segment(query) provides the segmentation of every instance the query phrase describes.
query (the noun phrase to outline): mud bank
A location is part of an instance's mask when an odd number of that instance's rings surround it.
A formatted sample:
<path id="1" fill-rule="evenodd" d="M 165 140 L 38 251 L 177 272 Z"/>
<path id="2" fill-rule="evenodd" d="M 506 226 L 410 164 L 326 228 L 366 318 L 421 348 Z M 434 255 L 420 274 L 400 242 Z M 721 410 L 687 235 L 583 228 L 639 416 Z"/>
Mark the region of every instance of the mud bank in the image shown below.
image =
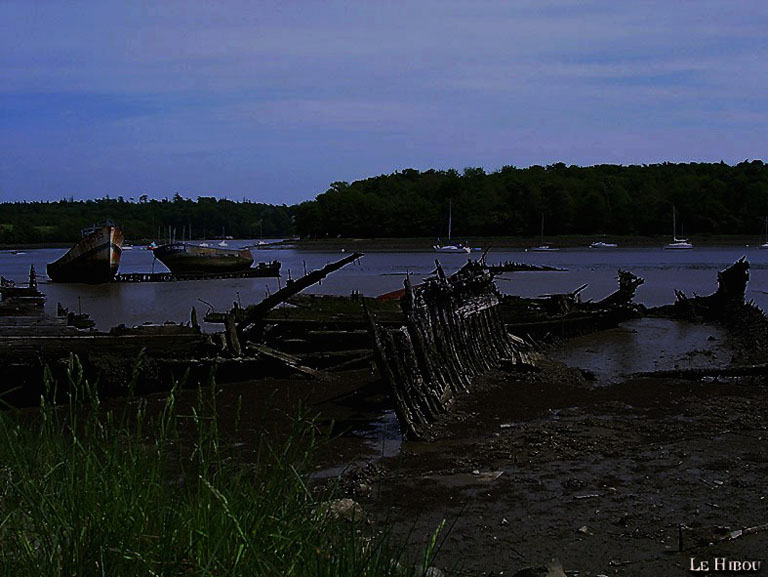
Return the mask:
<path id="1" fill-rule="evenodd" d="M 767 384 L 765 380 L 701 383 L 645 379 L 598 388 L 589 387 L 578 372 L 550 362 L 542 372 L 518 379 L 499 374 L 487 380 L 484 390 L 467 399 L 444 426 L 444 440 L 433 443 L 406 442 L 397 457 L 380 460 L 374 476 L 361 485 L 358 472 L 350 471 L 348 489 L 379 525 L 389 527 L 416 546 L 423 544 L 443 519 L 448 527 L 437 565 L 456 575 L 511 575 L 525 567 L 542 565 L 557 558 L 568 575 L 688 575 L 691 558 L 765 559 L 768 534 L 760 533 L 708 546 L 726 531 L 761 525 L 768 520 L 764 479 L 768 473 L 765 418 Z"/>

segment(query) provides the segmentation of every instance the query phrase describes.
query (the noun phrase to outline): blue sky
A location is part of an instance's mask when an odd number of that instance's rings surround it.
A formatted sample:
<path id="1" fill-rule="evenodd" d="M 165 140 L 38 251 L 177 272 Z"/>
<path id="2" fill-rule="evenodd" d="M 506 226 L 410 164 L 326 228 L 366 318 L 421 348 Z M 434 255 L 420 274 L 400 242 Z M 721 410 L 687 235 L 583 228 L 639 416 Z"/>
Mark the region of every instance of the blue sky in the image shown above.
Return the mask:
<path id="1" fill-rule="evenodd" d="M 685 162 L 734 162 L 765 157 L 768 91 L 768 5 L 763 1 L 575 1 L 517 0 L 344 1 L 85 1 L 0 0 L 0 200 L 118 197 L 215 196 L 281 204 L 311 199 L 337 180 L 351 181 L 407 168 L 423 170 L 480 166 L 491 172 L 505 165 Z"/>

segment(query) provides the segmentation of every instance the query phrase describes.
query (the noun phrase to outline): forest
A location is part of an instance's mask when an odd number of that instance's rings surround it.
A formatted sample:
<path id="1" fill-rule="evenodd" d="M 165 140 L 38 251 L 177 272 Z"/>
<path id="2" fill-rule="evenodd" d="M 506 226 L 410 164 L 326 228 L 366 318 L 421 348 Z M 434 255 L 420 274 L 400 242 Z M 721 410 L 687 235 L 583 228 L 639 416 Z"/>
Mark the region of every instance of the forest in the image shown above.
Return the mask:
<path id="1" fill-rule="evenodd" d="M 195 200 L 186 199 L 177 194 L 170 199 L 152 200 L 142 195 L 136 202 L 121 197 L 90 200 L 62 200 L 54 202 L 17 202 L 0 204 L 0 244 L 75 242 L 80 238 L 82 229 L 94 224 L 112 221 L 122 228 L 127 239 L 134 241 L 162 240 L 170 236 L 179 239 L 192 237 L 198 239 L 228 236 L 235 238 L 283 238 L 293 234 L 291 210 L 288 206 L 234 201 L 209 197 L 199 197 Z"/>
<path id="2" fill-rule="evenodd" d="M 759 234 L 768 211 L 768 166 L 757 160 L 732 166 L 722 163 L 663 164 L 628 166 L 608 165 L 581 167 L 561 164 L 523 168 L 508 166 L 489 174 L 480 168 L 465 168 L 462 173 L 455 170 L 402 171 L 354 182 L 337 182 L 315 199 L 292 207 L 297 234 L 303 237 L 339 236 L 348 237 L 446 237 L 450 202 L 454 237 L 497 236 L 538 236 L 544 218 L 547 235 L 592 234 L 651 236 L 672 234 L 672 210 L 676 208 L 678 233 L 688 235 Z"/>
<path id="3" fill-rule="evenodd" d="M 156 200 L 141 196 L 137 200 L 107 197 L 95 200 L 64 199 L 54 202 L 0 202 L 0 244 L 72 242 L 79 238 L 81 228 L 110 219 L 121 226 L 129 240 L 164 239 L 170 230 L 176 237 L 209 238 L 225 235 L 237 238 L 278 238 L 297 236 L 304 238 L 348 237 L 367 238 L 406 237 L 447 237 L 449 205 L 451 209 L 453 237 L 504 236 L 538 236 L 543 219 L 547 236 L 570 235 L 652 236 L 671 235 L 673 205 L 677 215 L 677 230 L 680 235 L 760 235 L 768 210 L 768 166 L 758 159 L 731 166 L 724 163 L 670 163 L 624 166 L 620 165 L 568 166 L 562 163 L 524 168 L 506 166 L 489 174 L 481 168 L 418 171 L 409 169 L 352 182 L 337 181 L 313 199 L 293 206 L 234 201 L 202 196 L 192 201 L 177 194 L 170 199 Z"/>

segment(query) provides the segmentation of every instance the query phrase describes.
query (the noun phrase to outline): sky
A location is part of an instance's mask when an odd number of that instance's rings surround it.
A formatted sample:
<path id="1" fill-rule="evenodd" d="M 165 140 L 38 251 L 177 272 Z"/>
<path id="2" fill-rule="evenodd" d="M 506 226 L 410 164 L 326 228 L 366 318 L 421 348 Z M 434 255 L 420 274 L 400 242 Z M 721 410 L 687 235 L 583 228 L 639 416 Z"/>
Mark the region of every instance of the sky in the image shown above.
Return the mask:
<path id="1" fill-rule="evenodd" d="M 402 1 L 134 0 L 0 0 L 0 201 L 137 197 L 207 196 L 287 205 L 314 198 L 335 181 L 352 181 L 411 168 L 418 170 L 481 167 L 490 172 L 505 166 L 624 164 L 671 162 L 736 162 L 764 158 L 768 128 L 768 4 L 763 0 L 674 0 L 619 2 L 615 0 Z"/>

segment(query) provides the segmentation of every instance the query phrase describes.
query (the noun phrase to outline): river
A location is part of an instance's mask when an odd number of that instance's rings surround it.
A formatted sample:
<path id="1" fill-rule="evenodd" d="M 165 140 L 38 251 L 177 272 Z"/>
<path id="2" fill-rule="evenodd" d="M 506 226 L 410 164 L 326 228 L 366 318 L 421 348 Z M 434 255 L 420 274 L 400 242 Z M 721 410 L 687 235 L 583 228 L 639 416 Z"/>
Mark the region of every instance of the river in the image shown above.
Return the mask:
<path id="1" fill-rule="evenodd" d="M 589 285 L 582 293 L 583 299 L 600 299 L 615 290 L 617 269 L 628 270 L 646 280 L 637 292 L 636 301 L 649 306 L 671 303 L 675 300 L 674 290 L 679 289 L 689 295 L 713 293 L 717 286 L 717 273 L 745 255 L 751 264 L 751 278 L 747 295 L 765 310 L 768 304 L 768 251 L 754 247 L 711 247 L 682 251 L 670 251 L 657 248 L 592 250 L 587 248 L 544 252 L 493 250 L 486 256 L 489 264 L 512 261 L 564 268 L 564 272 L 529 272 L 507 273 L 496 279 L 501 292 L 529 297 L 571 291 L 584 284 Z M 121 283 L 94 285 L 49 283 L 45 274 L 45 265 L 63 254 L 65 249 L 44 248 L 24 251 L 0 251 L 0 275 L 18 282 L 25 282 L 30 264 L 35 265 L 42 291 L 47 295 L 46 311 L 55 315 L 57 302 L 74 311 L 88 312 L 102 331 L 121 323 L 129 326 L 147 322 L 188 322 L 192 306 L 198 310 L 199 319 L 211 307 L 222 312 L 238 300 L 243 306 L 259 301 L 269 292 L 274 292 L 289 276 L 294 278 L 342 257 L 349 253 L 312 251 L 289 248 L 253 250 L 256 261 L 279 260 L 282 264 L 282 279 L 224 279 L 162 283 Z M 424 252 L 370 252 L 306 292 L 346 295 L 354 291 L 373 296 L 401 288 L 405 275 L 410 274 L 415 283 L 431 273 L 437 257 L 448 274 L 456 271 L 469 257 L 478 258 L 480 253 L 454 255 Z M 149 251 L 135 247 L 123 252 L 120 272 L 158 272 L 168 270 Z M 230 246 L 252 245 L 254 241 L 230 241 Z"/>

